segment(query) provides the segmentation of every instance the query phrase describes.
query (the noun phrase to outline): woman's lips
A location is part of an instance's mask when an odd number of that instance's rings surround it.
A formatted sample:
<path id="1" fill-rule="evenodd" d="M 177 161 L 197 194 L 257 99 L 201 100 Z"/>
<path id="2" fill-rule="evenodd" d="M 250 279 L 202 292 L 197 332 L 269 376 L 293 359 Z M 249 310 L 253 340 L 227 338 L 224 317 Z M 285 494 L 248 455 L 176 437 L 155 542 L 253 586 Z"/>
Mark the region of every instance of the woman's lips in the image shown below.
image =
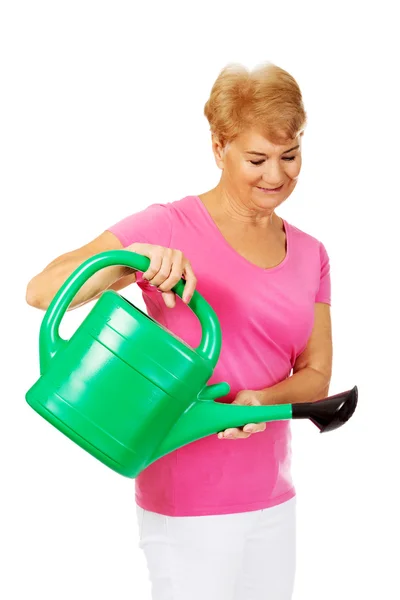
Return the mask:
<path id="1" fill-rule="evenodd" d="M 258 186 L 256 187 L 262 191 L 262 192 L 267 194 L 276 193 L 280 192 L 283 187 L 283 183 L 279 188 L 270 189 L 264 188 Z"/>

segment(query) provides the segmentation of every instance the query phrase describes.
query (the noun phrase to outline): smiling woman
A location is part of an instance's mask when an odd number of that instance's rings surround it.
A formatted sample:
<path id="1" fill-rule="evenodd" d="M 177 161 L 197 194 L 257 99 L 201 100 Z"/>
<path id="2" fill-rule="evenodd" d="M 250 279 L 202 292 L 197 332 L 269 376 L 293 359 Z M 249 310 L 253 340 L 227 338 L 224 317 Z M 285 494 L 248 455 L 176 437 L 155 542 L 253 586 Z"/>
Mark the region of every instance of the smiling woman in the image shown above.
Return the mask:
<path id="1" fill-rule="evenodd" d="M 328 253 L 320 241 L 279 217 L 275 211 L 294 191 L 301 169 L 301 142 L 306 120 L 300 89 L 292 75 L 269 62 L 250 72 L 238 64 L 221 70 L 203 110 L 211 129 L 211 148 L 221 176 L 215 187 L 202 194 L 191 194 L 170 203 L 158 202 L 115 223 L 93 241 L 54 260 L 28 286 L 27 301 L 44 309 L 69 275 L 90 256 L 114 248 L 126 248 L 150 258 L 149 271 L 133 273 L 117 267 L 90 281 L 76 303 L 84 303 L 98 296 L 105 288 L 119 290 L 135 281 L 142 291 L 149 315 L 195 349 L 202 338 L 199 321 L 187 305 L 196 287 L 218 315 L 222 333 L 222 352 L 209 383 L 227 381 L 232 391 L 219 402 L 251 405 L 312 402 L 328 391 L 331 371 L 330 274 Z M 166 454 L 139 473 L 135 480 L 141 546 L 145 552 L 153 586 L 153 599 L 196 600 L 243 600 L 269 598 L 291 599 L 295 561 L 295 490 L 291 475 L 291 443 L 290 420 L 232 428 L 230 440 L 226 432 L 201 438 Z M 177 302 L 172 289 L 182 277 L 186 280 L 184 302 Z"/>

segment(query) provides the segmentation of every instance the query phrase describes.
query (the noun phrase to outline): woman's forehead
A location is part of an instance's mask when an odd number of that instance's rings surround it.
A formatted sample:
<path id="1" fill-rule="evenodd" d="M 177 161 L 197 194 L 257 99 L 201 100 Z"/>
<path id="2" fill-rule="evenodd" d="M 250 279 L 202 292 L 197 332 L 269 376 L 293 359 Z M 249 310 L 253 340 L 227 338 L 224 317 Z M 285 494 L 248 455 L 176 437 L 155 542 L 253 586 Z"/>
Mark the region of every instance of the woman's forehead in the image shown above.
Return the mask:
<path id="1" fill-rule="evenodd" d="M 294 138 L 290 138 L 282 134 L 282 139 L 280 144 L 275 144 L 262 134 L 253 130 L 248 130 L 241 133 L 235 140 L 236 146 L 243 152 L 255 152 L 268 154 L 269 153 L 280 153 L 296 145 L 300 144 L 301 137 L 297 136 Z"/>

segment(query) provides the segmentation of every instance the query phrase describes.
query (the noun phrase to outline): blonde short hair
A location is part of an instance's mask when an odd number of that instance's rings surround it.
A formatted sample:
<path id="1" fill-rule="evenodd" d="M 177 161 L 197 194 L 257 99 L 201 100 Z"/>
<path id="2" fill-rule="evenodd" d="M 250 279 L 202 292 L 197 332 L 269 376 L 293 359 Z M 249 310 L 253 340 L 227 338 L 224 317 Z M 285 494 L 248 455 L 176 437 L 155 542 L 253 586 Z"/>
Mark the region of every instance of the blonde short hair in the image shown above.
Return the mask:
<path id="1" fill-rule="evenodd" d="M 204 107 L 204 113 L 210 125 L 210 130 L 219 140 L 222 145 L 226 146 L 245 130 L 250 128 L 256 130 L 274 144 L 284 144 L 289 139 L 294 139 L 303 132 L 306 125 L 307 117 L 304 107 L 300 89 L 294 78 L 287 71 L 269 62 L 261 65 L 250 71 L 240 64 L 233 63 L 228 65 L 221 71 L 212 88 L 209 98 Z"/>

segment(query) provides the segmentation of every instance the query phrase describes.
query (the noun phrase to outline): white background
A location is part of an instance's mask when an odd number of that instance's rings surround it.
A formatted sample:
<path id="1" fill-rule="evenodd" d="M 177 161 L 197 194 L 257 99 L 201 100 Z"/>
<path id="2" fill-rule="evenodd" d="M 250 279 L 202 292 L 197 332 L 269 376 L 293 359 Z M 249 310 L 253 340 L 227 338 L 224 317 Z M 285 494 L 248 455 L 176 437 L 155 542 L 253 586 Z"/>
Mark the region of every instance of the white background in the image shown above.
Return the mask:
<path id="1" fill-rule="evenodd" d="M 322 436 L 309 421 L 293 422 L 293 472 L 298 494 L 298 562 L 294 600 L 373 598 L 395 598 L 398 588 L 399 511 L 397 490 L 399 474 L 398 309 L 398 190 L 399 152 L 398 33 L 391 2 L 369 3 L 245 2 L 162 2 L 144 3 L 121 1 L 21 2 L 3 1 L 0 16 L 1 104 L 1 300 L 2 336 L 1 519 L 2 569 L 0 596 L 5 599 L 150 599 L 145 560 L 138 548 L 133 482 L 106 468 L 39 417 L 25 402 L 25 393 L 38 377 L 38 332 L 43 313 L 25 304 L 26 283 L 56 257 L 87 242 L 116 221 L 155 202 L 168 202 L 210 190 L 221 176 L 213 160 L 208 124 L 202 111 L 218 72 L 228 63 L 239 62 L 250 68 L 269 60 L 291 72 L 301 87 L 309 122 L 303 141 L 303 170 L 296 190 L 276 213 L 324 242 L 331 260 L 334 361 L 331 395 L 359 385 L 359 406 L 352 420 L 339 430 Z M 67 314 L 60 332 L 67 338 L 90 310 L 90 305 Z M 144 308 L 139 290 L 133 286 L 124 294 Z"/>

